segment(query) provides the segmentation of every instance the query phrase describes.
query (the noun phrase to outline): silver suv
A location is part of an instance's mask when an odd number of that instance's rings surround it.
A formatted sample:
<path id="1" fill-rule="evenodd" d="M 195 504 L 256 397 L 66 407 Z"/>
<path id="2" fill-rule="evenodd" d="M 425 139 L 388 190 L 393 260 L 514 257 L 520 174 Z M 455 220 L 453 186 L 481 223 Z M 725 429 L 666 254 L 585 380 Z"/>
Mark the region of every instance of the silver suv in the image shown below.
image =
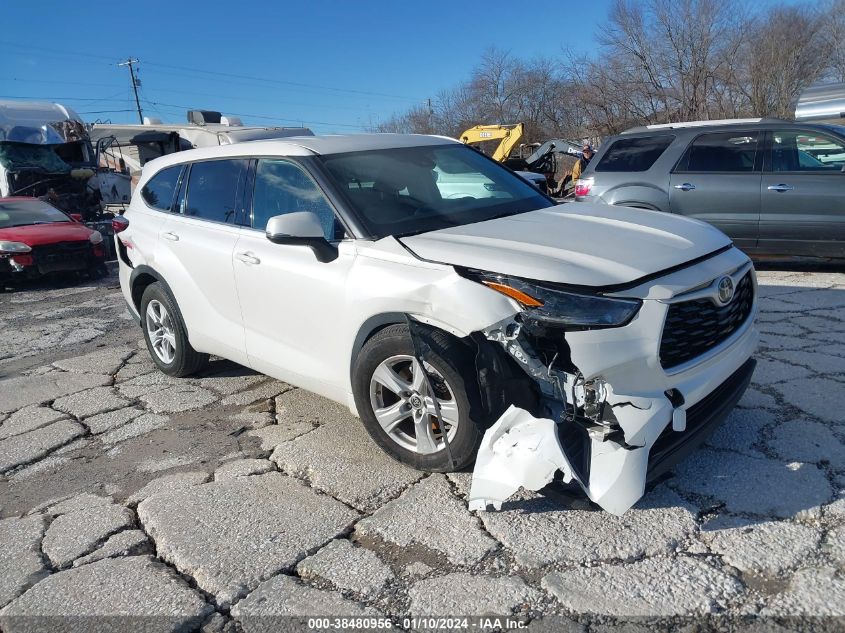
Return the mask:
<path id="1" fill-rule="evenodd" d="M 644 208 L 684 215 L 712 223 L 733 239 L 735 244 L 754 257 L 790 257 L 845 258 L 845 126 L 830 124 L 809 124 L 763 119 L 696 122 L 638 127 L 606 140 L 576 185 L 576 200 Z"/>

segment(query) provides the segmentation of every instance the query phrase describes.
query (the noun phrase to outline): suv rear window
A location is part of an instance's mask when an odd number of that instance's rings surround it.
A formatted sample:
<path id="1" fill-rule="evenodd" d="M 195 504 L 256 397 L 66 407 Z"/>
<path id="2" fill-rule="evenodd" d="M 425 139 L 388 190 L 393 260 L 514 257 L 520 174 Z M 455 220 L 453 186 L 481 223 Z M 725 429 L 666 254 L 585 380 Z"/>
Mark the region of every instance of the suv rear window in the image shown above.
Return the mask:
<path id="1" fill-rule="evenodd" d="M 596 166 L 595 171 L 610 172 L 638 172 L 647 171 L 671 144 L 675 137 L 670 135 L 660 135 L 660 136 L 619 139 L 612 144 Z"/>
<path id="2" fill-rule="evenodd" d="M 141 195 L 143 199 L 149 206 L 162 211 L 172 211 L 171 206 L 174 200 L 176 189 L 179 181 L 179 177 L 183 167 L 182 165 L 177 165 L 162 170 L 150 179 L 143 187 L 141 191 Z"/>

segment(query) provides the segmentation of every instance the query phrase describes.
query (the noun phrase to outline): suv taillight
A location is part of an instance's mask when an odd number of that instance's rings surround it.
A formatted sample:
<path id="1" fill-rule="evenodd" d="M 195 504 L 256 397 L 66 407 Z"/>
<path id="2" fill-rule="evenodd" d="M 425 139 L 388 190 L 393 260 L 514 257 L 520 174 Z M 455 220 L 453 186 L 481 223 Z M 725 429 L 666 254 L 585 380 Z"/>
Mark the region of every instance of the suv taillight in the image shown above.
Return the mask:
<path id="1" fill-rule="evenodd" d="M 129 220 L 122 215 L 118 215 L 113 218 L 111 223 L 113 231 L 116 234 L 126 230 L 129 226 Z"/>
<path id="2" fill-rule="evenodd" d="M 575 186 L 575 195 L 578 197 L 585 196 L 589 195 L 589 193 L 594 183 L 594 179 L 592 177 L 584 179 L 577 179 Z"/>

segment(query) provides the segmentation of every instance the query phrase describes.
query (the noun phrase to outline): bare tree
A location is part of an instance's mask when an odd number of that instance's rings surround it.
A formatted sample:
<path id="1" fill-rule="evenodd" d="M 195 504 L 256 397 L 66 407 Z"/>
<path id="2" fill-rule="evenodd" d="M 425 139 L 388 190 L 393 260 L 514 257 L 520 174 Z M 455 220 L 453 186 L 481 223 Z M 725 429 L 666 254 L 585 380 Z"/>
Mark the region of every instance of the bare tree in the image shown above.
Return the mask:
<path id="1" fill-rule="evenodd" d="M 614 0 L 594 54 L 580 57 L 564 52 L 560 59 L 540 58 L 525 60 L 499 48 L 488 48 L 466 81 L 439 94 L 430 105 L 417 106 L 378 125 L 376 129 L 446 134 L 457 137 L 464 129 L 477 124 L 524 122 L 527 142 L 559 137 L 574 139 L 607 136 L 636 125 L 703 119 L 731 118 L 751 115 L 788 117 L 793 114 L 795 102 L 802 89 L 819 80 L 845 81 L 845 0 L 824 0 L 824 4 L 775 6 L 759 13 L 748 12 L 731 0 Z"/>
<path id="2" fill-rule="evenodd" d="M 813 7 L 799 6 L 781 6 L 773 9 L 765 16 L 758 20 L 748 40 L 744 57 L 748 62 L 745 82 L 751 113 L 758 116 L 791 117 L 794 113 L 795 101 L 802 90 L 822 77 L 830 66 L 833 43 L 823 28 L 828 16 Z"/>

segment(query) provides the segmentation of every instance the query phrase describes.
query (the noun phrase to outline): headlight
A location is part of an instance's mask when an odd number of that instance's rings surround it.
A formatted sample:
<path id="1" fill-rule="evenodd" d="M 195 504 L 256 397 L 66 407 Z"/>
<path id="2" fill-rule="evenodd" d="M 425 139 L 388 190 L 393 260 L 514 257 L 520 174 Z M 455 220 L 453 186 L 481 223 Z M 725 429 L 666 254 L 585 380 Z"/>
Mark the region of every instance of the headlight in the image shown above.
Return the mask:
<path id="1" fill-rule="evenodd" d="M 98 231 L 93 231 L 89 237 L 89 241 L 93 244 L 99 244 L 103 242 L 103 238 L 102 234 Z"/>
<path id="2" fill-rule="evenodd" d="M 543 325 L 572 330 L 624 326 L 635 316 L 642 304 L 641 300 L 614 298 L 598 295 L 579 293 L 523 280 L 519 278 L 472 270 L 462 270 L 461 274 L 517 301 L 526 309 L 524 316 L 527 323 L 536 322 Z"/>
<path id="3" fill-rule="evenodd" d="M 32 250 L 30 246 L 26 244 L 20 242 L 6 241 L 0 241 L 0 253 L 28 253 Z"/>

